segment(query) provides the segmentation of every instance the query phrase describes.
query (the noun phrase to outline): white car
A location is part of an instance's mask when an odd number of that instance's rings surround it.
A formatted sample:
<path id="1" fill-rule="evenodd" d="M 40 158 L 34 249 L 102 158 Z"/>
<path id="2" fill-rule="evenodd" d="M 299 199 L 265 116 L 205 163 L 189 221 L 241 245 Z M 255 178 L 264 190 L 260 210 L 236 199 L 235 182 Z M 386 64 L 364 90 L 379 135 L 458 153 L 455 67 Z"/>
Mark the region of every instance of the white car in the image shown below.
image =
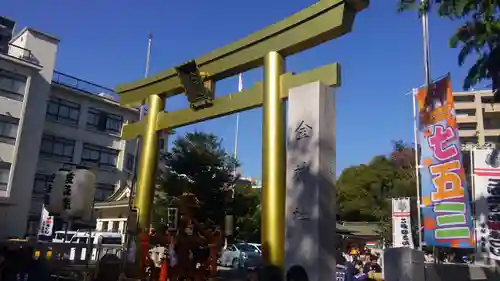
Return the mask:
<path id="1" fill-rule="evenodd" d="M 231 244 L 226 247 L 223 251 L 220 258 L 220 264 L 223 266 L 237 268 L 245 267 L 246 268 L 258 267 L 262 259 L 261 256 L 261 245 L 254 243 L 239 243 L 237 244 Z"/>

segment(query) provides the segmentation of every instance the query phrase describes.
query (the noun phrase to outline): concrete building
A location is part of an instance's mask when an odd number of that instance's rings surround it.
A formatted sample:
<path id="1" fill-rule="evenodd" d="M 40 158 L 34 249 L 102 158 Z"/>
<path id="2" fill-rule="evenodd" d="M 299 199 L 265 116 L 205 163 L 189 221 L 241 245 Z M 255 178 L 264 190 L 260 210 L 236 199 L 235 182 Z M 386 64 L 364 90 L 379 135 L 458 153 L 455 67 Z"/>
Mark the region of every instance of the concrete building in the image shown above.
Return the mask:
<path id="1" fill-rule="evenodd" d="M 120 140 L 121 128 L 124 123 L 136 121 L 139 117 L 138 110 L 119 106 L 112 90 L 54 70 L 59 40 L 52 36 L 30 28 L 23 29 L 6 43 L 4 39 L 10 32 L 0 28 L 0 34 L 5 45 L 0 53 L 0 222 L 3 226 L 0 230 L 0 238 L 11 236 L 21 237 L 38 227 L 46 188 L 49 176 L 61 168 L 73 168 L 78 165 L 94 168 L 97 172 L 97 187 L 95 199 L 99 202 L 121 194 L 130 183 L 131 172 L 133 168 L 135 141 L 127 142 Z M 12 21 L 3 19 L 12 27 Z"/>
<path id="2" fill-rule="evenodd" d="M 493 103 L 493 94 L 491 90 L 479 90 L 481 91 L 453 92 L 455 103 L 456 117 L 458 126 L 464 167 L 467 181 L 470 183 L 472 182 L 471 159 L 471 152 L 472 148 L 499 147 L 500 141 L 500 103 Z"/>
<path id="3" fill-rule="evenodd" d="M 123 185 L 127 185 L 131 175 L 135 159 L 134 155 L 135 141 L 126 142 L 120 139 L 121 128 L 124 123 L 136 121 L 139 117 L 139 111 L 135 109 L 121 107 L 114 99 L 112 90 L 56 71 L 53 77 L 50 96 L 47 102 L 44 129 L 42 136 L 37 170 L 34 181 L 33 198 L 30 210 L 30 222 L 37 226 L 39 221 L 43 203 L 43 198 L 50 176 L 60 168 L 72 168 L 78 165 L 89 167 L 97 167 L 96 202 L 101 202 L 106 200 Z"/>
<path id="4" fill-rule="evenodd" d="M 45 120 L 46 102 L 50 96 L 52 79 L 59 40 L 53 36 L 31 29 L 27 28 L 22 30 L 7 43 L 7 47 L 3 48 L 4 52 L 0 54 L 0 222 L 3 226 L 0 230 L 0 237 L 11 236 L 23 236 L 26 230 L 26 224 L 31 202 L 31 195 L 38 162 L 38 158 Z"/>
<path id="5" fill-rule="evenodd" d="M 482 91 L 459 92 L 454 92 L 455 106 L 457 117 L 457 121 L 461 142 L 464 150 L 470 149 L 471 146 L 491 146 L 500 143 L 500 103 L 493 103 L 493 95 L 491 90 L 480 90 Z"/>

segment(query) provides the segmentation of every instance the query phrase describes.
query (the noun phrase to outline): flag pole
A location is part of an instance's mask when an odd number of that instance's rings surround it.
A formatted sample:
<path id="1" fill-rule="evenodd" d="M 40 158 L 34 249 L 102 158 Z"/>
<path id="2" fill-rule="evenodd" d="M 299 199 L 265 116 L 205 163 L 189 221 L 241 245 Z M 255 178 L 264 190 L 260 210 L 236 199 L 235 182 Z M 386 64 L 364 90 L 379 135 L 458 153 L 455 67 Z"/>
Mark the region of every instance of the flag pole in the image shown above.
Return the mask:
<path id="1" fill-rule="evenodd" d="M 425 84 L 426 90 L 428 90 L 430 83 L 431 79 L 430 70 L 430 47 L 429 38 L 428 17 L 428 10 L 425 10 L 422 14 L 421 20 L 422 22 L 422 34 L 423 44 L 424 60 L 424 64 Z M 430 1 L 428 0 L 421 0 L 422 3 L 428 2 L 429 8 L 430 10 Z"/>
<path id="2" fill-rule="evenodd" d="M 422 31 L 423 49 L 424 70 L 425 84 L 426 97 L 428 97 L 428 93 L 431 81 L 430 64 L 430 45 L 429 38 L 428 17 L 428 13 L 431 4 L 429 0 L 421 0 L 421 4 L 427 3 L 428 7 L 423 12 L 421 18 Z M 419 212 L 418 212 L 420 224 L 421 224 L 421 213 L 420 190 L 420 184 L 418 184 L 417 189 L 419 197 L 418 202 L 418 208 Z M 438 259 L 437 258 L 437 254 L 436 249 L 434 246 L 433 251 L 434 260 Z M 420 241 L 419 246 L 419 250 L 422 250 L 422 240 Z M 422 238 L 421 230 L 419 232 L 420 239 Z M 417 169 L 421 166 L 417 165 Z M 419 231 L 421 227 L 419 226 Z"/>
<path id="3" fill-rule="evenodd" d="M 131 188 L 129 196 L 129 205 L 131 206 L 133 194 L 135 190 L 137 179 L 137 169 L 139 158 L 140 149 L 141 143 L 141 139 L 139 136 L 136 141 L 136 145 L 134 149 L 134 159 L 132 173 L 133 171 L 132 178 Z M 148 46 L 147 50 L 146 63 L 144 77 L 147 78 L 149 74 L 150 62 L 151 51 L 152 45 L 152 40 L 153 38 L 152 33 L 149 33 L 148 38 Z M 145 110 L 145 106 L 141 103 L 139 113 L 139 121 L 144 120 Z"/>
<path id="4" fill-rule="evenodd" d="M 132 170 L 131 181 L 128 200 L 129 212 L 132 212 L 133 208 L 134 196 L 137 180 L 137 169 L 139 158 L 140 149 L 141 143 L 141 137 L 138 137 L 136 141 L 136 145 L 134 149 L 134 158 Z M 146 59 L 146 63 L 144 77 L 148 77 L 149 73 L 151 52 L 153 35 L 150 32 L 148 35 L 148 43 Z M 124 248 L 125 252 L 128 252 L 132 247 L 130 236 L 128 230 L 125 235 L 125 239 Z M 139 121 L 143 120 L 145 113 L 145 106 L 141 103 L 139 111 Z M 123 260 L 123 267 L 127 259 L 125 257 Z"/>
<path id="5" fill-rule="evenodd" d="M 235 181 L 232 188 L 231 199 L 231 210 L 226 213 L 226 222 L 225 223 L 226 232 L 223 249 L 226 249 L 230 239 L 232 242 L 233 235 L 232 229 L 228 230 L 227 228 L 232 228 L 233 224 L 234 218 L 232 214 L 232 208 L 234 204 L 235 192 L 235 185 L 236 181 Z M 234 142 L 234 148 L 233 157 L 237 160 L 238 149 L 239 127 L 240 114 L 238 111 L 236 114 L 235 141 Z M 242 72 L 238 76 L 238 92 L 241 92 L 243 89 L 243 83 Z M 234 180 L 236 180 L 237 172 L 237 167 L 236 162 L 233 168 L 233 174 Z"/>
<path id="6" fill-rule="evenodd" d="M 475 148 L 471 147 L 469 151 L 470 159 L 470 181 L 471 191 L 470 198 L 471 202 L 476 202 L 475 183 L 474 162 L 474 158 Z M 477 260 L 478 249 L 477 244 L 477 219 L 472 219 L 473 225 L 474 241 L 476 241 L 476 244 L 474 248 L 474 252 L 475 260 Z M 475 205 L 471 204 L 471 212 L 473 216 L 473 218 L 477 218 L 476 209 L 475 210 Z"/>
<path id="7" fill-rule="evenodd" d="M 422 232 L 421 203 L 420 180 L 420 164 L 419 160 L 418 137 L 418 129 L 417 125 L 418 119 L 418 113 L 417 109 L 416 100 L 418 92 L 418 89 L 414 89 L 412 97 L 413 109 L 413 125 L 414 133 L 415 167 L 415 175 L 417 199 L 417 218 L 418 228 L 419 250 L 422 250 Z"/>
<path id="8" fill-rule="evenodd" d="M 237 158 L 238 150 L 239 129 L 239 126 L 240 112 L 236 113 L 236 121 L 235 136 L 234 153 L 234 157 Z M 241 92 L 243 89 L 243 78 L 241 72 L 238 76 L 238 92 Z M 236 168 L 234 171 L 235 175 L 236 173 Z"/>

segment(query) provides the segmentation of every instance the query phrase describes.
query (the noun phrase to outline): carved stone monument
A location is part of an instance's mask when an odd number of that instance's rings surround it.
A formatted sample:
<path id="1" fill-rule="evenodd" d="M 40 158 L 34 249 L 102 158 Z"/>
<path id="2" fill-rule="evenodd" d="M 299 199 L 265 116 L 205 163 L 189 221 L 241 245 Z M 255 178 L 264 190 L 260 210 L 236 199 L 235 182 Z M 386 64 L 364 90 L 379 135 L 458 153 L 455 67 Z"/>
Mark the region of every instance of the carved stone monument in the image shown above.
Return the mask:
<path id="1" fill-rule="evenodd" d="M 334 185 L 336 152 L 335 147 L 335 100 L 333 89 L 319 82 L 315 82 L 290 89 L 288 105 L 288 132 L 286 205 L 285 256 L 285 273 L 300 266 L 307 272 L 307 279 L 312 281 L 323 280 L 335 280 L 336 267 L 335 250 L 339 237 L 336 236 L 335 195 L 335 189 Z"/>
<path id="2" fill-rule="evenodd" d="M 426 277 L 425 272 L 424 253 L 415 249 L 407 248 L 401 247 L 403 248 L 389 248 L 384 251 L 384 279 L 387 281 L 413 281 L 430 280 Z"/>

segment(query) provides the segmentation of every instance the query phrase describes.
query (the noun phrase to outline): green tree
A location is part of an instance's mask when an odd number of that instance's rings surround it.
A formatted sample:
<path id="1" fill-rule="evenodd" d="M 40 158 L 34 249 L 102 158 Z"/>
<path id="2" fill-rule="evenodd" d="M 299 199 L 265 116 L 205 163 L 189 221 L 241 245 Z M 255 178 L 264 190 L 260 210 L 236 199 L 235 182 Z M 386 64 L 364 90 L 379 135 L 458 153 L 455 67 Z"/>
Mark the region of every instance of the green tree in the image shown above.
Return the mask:
<path id="1" fill-rule="evenodd" d="M 405 11 L 418 7 L 421 14 L 430 10 L 431 4 L 438 5 L 437 11 L 439 16 L 451 19 L 460 19 L 462 23 L 449 40 L 449 44 L 451 48 L 455 48 L 462 47 L 458 57 L 458 63 L 461 67 L 465 62 L 466 58 L 475 55 L 476 59 L 475 63 L 471 66 L 463 83 L 463 87 L 466 91 L 473 86 L 486 79 L 491 79 L 496 102 L 500 99 L 500 0 L 428 0 L 421 3 L 417 0 L 399 0 L 398 11 Z"/>
<path id="2" fill-rule="evenodd" d="M 380 223 L 380 234 L 384 239 L 386 243 L 392 242 L 391 215 L 391 198 L 396 197 L 415 197 L 416 193 L 415 183 L 414 160 L 415 152 L 410 146 L 400 141 L 393 142 L 393 151 L 388 155 L 382 155 L 374 157 L 368 164 L 363 164 L 344 169 L 337 181 L 337 204 L 341 220 L 352 221 L 367 221 L 371 222 L 375 221 Z"/>
<path id="3" fill-rule="evenodd" d="M 204 219 L 208 219 L 217 225 L 223 226 L 226 212 L 230 206 L 230 190 L 237 179 L 234 175 L 233 170 L 240 165 L 235 159 L 224 150 L 221 139 L 212 134 L 200 132 L 194 132 L 178 138 L 174 141 L 173 146 L 169 152 L 165 155 L 165 171 L 162 176 L 163 182 L 158 185 L 156 198 L 155 209 L 156 221 L 161 221 L 161 218 L 166 218 L 166 208 L 170 205 L 171 199 L 177 197 L 183 193 L 187 192 L 195 194 L 200 202 L 201 214 Z"/>
<path id="4" fill-rule="evenodd" d="M 243 181 L 235 185 L 235 194 L 232 212 L 234 216 L 235 232 L 235 239 L 250 242 L 260 242 L 260 189 L 253 188 L 251 182 Z"/>

